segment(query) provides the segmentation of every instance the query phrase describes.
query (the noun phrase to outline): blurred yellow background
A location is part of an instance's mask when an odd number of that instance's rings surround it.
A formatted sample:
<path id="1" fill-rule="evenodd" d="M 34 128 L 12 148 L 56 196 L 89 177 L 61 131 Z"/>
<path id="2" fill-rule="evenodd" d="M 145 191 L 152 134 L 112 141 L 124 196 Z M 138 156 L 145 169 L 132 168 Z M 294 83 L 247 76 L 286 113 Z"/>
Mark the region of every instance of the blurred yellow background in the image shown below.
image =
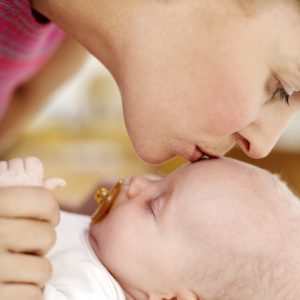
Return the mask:
<path id="1" fill-rule="evenodd" d="M 78 206 L 100 181 L 108 178 L 129 177 L 137 174 L 152 173 L 164 175 L 174 169 L 185 161 L 178 159 L 172 160 L 168 164 L 160 166 L 151 166 L 141 161 L 136 155 L 128 138 L 123 121 L 121 99 L 115 82 L 102 65 L 90 56 L 86 65 L 81 72 L 66 85 L 53 95 L 50 103 L 25 132 L 17 144 L 7 154 L 5 158 L 36 156 L 44 163 L 46 177 L 58 176 L 64 178 L 67 183 L 66 187 L 56 190 L 55 194 L 62 204 Z"/>

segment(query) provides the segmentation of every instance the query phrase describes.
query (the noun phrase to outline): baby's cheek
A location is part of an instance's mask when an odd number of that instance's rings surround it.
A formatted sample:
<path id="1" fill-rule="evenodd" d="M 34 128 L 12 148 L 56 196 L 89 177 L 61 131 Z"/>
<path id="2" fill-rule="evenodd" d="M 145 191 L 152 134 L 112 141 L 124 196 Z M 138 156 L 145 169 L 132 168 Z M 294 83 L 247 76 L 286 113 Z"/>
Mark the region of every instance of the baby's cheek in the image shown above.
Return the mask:
<path id="1" fill-rule="evenodd" d="M 103 221 L 96 224 L 91 224 L 89 233 L 90 233 L 91 244 L 94 251 L 98 257 L 99 259 L 104 265 L 109 266 L 114 258 L 115 257 L 113 249 L 114 249 L 113 240 L 111 239 L 112 235 L 112 234 L 109 229 L 105 227 L 103 223 L 105 221 Z"/>
<path id="2" fill-rule="evenodd" d="M 91 223 L 90 226 L 89 231 L 89 235 L 93 238 L 97 245 L 98 243 L 99 245 L 99 238 L 100 234 L 99 233 L 99 228 L 100 230 L 99 225 L 101 223 Z"/>
<path id="3" fill-rule="evenodd" d="M 122 242 L 123 237 L 127 230 L 126 227 L 126 220 L 128 219 L 125 211 L 120 207 L 123 205 L 118 205 L 112 209 L 106 217 L 98 223 L 92 223 L 90 227 L 90 231 L 98 245 L 103 249 L 110 248 L 109 251 L 113 251 L 113 248 L 118 247 Z"/>

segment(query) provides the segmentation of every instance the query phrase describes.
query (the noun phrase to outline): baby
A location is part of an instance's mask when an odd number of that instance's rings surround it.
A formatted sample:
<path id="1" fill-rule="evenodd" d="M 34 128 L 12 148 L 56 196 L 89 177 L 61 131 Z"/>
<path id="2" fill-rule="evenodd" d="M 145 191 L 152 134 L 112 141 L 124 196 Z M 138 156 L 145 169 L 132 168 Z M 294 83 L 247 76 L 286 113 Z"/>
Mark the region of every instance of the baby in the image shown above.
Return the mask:
<path id="1" fill-rule="evenodd" d="M 48 255 L 54 267 L 53 277 L 44 289 L 44 300 L 90 300 L 117 300 L 121 299 L 134 300 L 268 300 L 300 300 L 300 206 L 298 200 L 278 178 L 259 168 L 230 159 L 214 159 L 195 163 L 184 166 L 172 174 L 161 179 L 150 179 L 141 176 L 132 178 L 128 184 L 124 184 L 113 206 L 104 219 L 99 222 L 91 223 L 89 217 L 62 212 L 60 224 L 57 229 L 57 243 Z M 53 188 L 64 183 L 58 179 L 43 180 L 42 163 L 33 157 L 24 160 L 16 159 L 9 162 L 7 168 L 1 168 L 0 185 L 38 185 Z"/>

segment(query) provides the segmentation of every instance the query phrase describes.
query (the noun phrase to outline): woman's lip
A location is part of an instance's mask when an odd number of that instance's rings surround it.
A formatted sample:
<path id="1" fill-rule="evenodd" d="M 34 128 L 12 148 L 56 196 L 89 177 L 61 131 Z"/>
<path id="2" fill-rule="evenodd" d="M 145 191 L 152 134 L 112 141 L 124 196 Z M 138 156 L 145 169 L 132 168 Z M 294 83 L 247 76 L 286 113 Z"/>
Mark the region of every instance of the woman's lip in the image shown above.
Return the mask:
<path id="1" fill-rule="evenodd" d="M 216 158 L 219 156 L 211 154 L 204 151 L 200 148 L 201 147 L 196 146 L 194 151 L 189 160 L 192 162 L 195 162 L 203 158 L 204 159 Z"/>
<path id="2" fill-rule="evenodd" d="M 196 146 L 194 151 L 192 155 L 191 155 L 189 159 L 191 162 L 195 162 L 199 160 L 203 155 L 203 152 L 199 149 L 200 148 Z"/>

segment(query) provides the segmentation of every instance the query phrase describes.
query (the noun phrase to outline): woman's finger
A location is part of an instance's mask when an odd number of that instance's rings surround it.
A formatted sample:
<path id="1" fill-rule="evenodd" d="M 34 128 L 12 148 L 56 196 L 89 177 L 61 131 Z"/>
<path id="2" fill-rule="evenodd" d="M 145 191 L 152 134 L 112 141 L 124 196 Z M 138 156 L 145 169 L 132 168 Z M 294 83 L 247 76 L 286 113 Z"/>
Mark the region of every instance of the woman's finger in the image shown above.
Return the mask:
<path id="1" fill-rule="evenodd" d="M 47 221 L 53 225 L 57 225 L 59 221 L 59 207 L 57 202 L 53 196 L 50 191 L 46 190 L 45 188 L 24 186 L 25 187 L 6 187 L 0 188 L 0 217 L 15 218 L 26 218 L 37 219 Z"/>
<path id="2" fill-rule="evenodd" d="M 26 300 L 42 300 L 43 296 L 41 288 L 31 284 L 1 284 L 0 287 L 0 299 L 7 300 L 21 300 L 19 299 Z"/>
<path id="3" fill-rule="evenodd" d="M 41 287 L 50 279 L 52 272 L 52 268 L 50 262 L 46 258 L 34 255 L 27 254 L 7 253 L 9 252 L 0 254 L 0 282 L 4 283 L 21 283 L 32 284 Z"/>
<path id="4" fill-rule="evenodd" d="M 54 244 L 56 239 L 56 235 L 54 227 L 48 222 L 29 219 L 16 219 L 0 218 L 0 250 L 16 252 L 22 252 L 31 253 L 39 255 L 43 255 L 47 253 Z"/>

